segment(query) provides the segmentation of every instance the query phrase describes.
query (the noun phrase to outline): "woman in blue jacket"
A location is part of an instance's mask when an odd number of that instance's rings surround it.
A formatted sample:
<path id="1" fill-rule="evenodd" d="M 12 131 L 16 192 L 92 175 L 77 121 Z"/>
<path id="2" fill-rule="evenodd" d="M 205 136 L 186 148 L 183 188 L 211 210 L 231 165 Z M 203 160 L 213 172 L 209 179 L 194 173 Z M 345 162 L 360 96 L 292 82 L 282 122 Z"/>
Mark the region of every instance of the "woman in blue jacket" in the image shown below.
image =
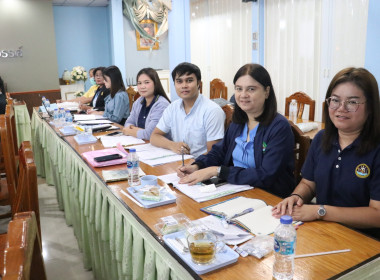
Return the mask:
<path id="1" fill-rule="evenodd" d="M 129 98 L 126 92 L 121 73 L 117 66 L 112 66 L 105 68 L 103 72 L 105 87 L 110 91 L 109 95 L 105 97 L 104 102 L 105 102 L 104 111 L 90 111 L 90 113 L 103 115 L 105 117 L 114 122 L 124 125 L 125 122 L 129 115 Z"/>
<path id="2" fill-rule="evenodd" d="M 208 154 L 198 157 L 193 164 L 178 168 L 178 176 L 182 177 L 179 183 L 195 184 L 216 176 L 232 184 L 246 184 L 261 188 L 282 197 L 288 196 L 293 190 L 295 186 L 295 181 L 293 173 L 294 167 L 294 157 L 293 153 L 294 143 L 294 137 L 287 119 L 281 115 L 277 113 L 277 105 L 272 83 L 269 74 L 263 66 L 256 64 L 246 64 L 238 70 L 234 78 L 236 105 L 232 121 L 222 141 L 214 145 Z"/>
<path id="3" fill-rule="evenodd" d="M 161 117 L 164 111 L 170 103 L 170 102 L 163 88 L 158 75 L 154 69 L 150 68 L 143 68 L 138 73 L 136 78 L 138 91 L 141 97 L 134 102 L 131 113 L 125 124 L 125 128 L 123 130 L 124 134 L 133 136 L 142 139 L 150 140 L 150 136 Z"/>

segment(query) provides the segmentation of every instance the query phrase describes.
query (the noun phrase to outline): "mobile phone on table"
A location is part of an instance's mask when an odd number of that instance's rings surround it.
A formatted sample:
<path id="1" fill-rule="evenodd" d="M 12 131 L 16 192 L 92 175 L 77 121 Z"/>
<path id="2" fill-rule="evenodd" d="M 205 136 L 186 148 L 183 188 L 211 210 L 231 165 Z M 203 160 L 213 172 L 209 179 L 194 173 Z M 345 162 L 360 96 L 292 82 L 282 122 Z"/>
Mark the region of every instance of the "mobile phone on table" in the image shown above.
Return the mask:
<path id="1" fill-rule="evenodd" d="M 117 132 L 113 132 L 105 135 L 106 136 L 112 136 L 123 135 L 123 133 L 119 131 L 115 131 Z"/>
<path id="2" fill-rule="evenodd" d="M 112 154 L 110 155 L 103 156 L 97 157 L 96 157 L 93 159 L 97 162 L 101 162 L 113 160 L 117 159 L 121 159 L 122 157 L 122 155 L 118 154 Z"/>
<path id="3" fill-rule="evenodd" d="M 208 185 L 213 184 L 217 187 L 227 184 L 228 183 L 224 180 L 217 177 L 213 177 L 207 180 L 202 181 L 201 183 L 204 185 Z"/>

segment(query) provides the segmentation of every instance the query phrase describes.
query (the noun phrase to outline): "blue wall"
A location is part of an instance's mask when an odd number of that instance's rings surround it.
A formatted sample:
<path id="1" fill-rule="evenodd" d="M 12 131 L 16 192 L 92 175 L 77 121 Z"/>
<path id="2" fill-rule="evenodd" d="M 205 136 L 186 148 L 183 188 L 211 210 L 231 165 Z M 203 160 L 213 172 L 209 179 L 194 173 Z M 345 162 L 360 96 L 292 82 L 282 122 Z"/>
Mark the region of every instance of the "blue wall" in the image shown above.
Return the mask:
<path id="1" fill-rule="evenodd" d="M 168 33 L 169 37 L 169 68 L 171 72 L 179 63 L 184 62 L 191 62 L 190 41 L 190 0 L 184 0 L 182 1 L 172 1 L 172 9 L 169 13 L 169 29 Z M 174 100 L 178 98 L 178 96 L 176 93 L 173 81 L 170 78 L 170 87 L 171 99 Z"/>
<path id="2" fill-rule="evenodd" d="M 366 52 L 365 59 L 365 67 L 374 75 L 377 80 L 378 84 L 380 84 L 380 53 L 379 49 L 380 45 L 380 30 L 379 28 L 380 20 L 379 16 L 380 12 L 380 1 L 376 0 L 370 0 L 369 3 L 368 15 L 367 32 Z"/>
<path id="3" fill-rule="evenodd" d="M 99 66 L 107 66 L 111 65 L 110 24 L 107 7 L 73 7 L 53 6 L 55 31 L 56 47 L 58 66 L 58 76 L 61 77 L 65 69 L 70 70 L 75 66 L 84 66 L 87 71 L 91 68 Z M 86 89 L 90 88 L 88 80 L 86 84 Z"/>

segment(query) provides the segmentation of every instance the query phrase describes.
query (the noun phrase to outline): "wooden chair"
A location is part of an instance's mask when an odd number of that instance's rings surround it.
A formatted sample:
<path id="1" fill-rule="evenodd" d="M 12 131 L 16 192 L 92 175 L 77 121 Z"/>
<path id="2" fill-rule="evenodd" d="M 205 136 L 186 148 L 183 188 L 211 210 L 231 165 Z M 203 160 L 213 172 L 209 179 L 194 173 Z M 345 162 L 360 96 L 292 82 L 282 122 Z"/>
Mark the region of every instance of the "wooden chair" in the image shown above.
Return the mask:
<path id="1" fill-rule="evenodd" d="M 302 177 L 301 174 L 301 170 L 311 143 L 310 137 L 304 135 L 303 133 L 293 122 L 289 121 L 290 124 L 294 135 L 295 143 L 294 151 L 295 163 L 295 167 L 294 174 L 296 181 L 297 185 L 299 183 Z"/>
<path id="2" fill-rule="evenodd" d="M 201 95 L 203 92 L 203 83 L 204 82 L 200 81 L 199 86 L 199 91 Z"/>
<path id="3" fill-rule="evenodd" d="M 17 213 L 9 224 L 7 234 L 3 234 L 0 240 L 7 243 L 0 244 L 0 247 L 4 248 L 1 252 L 1 273 L 3 276 L 2 280 L 26 279 L 47 280 L 41 248 L 41 240 L 37 225 L 35 213 L 31 211 L 32 212 L 27 212 Z"/>
<path id="4" fill-rule="evenodd" d="M 227 87 L 226 87 L 224 82 L 219 79 L 215 79 L 210 82 L 210 99 L 222 98 L 226 100 L 227 100 Z"/>
<path id="5" fill-rule="evenodd" d="M 297 117 L 298 119 L 302 119 L 303 111 L 304 113 L 304 108 L 305 104 L 310 106 L 309 107 L 309 121 L 314 121 L 315 109 L 315 101 L 310 98 L 306 93 L 302 92 L 297 92 L 292 95 L 286 98 L 285 105 L 285 116 L 289 116 L 289 105 L 292 99 L 295 99 L 297 102 L 297 106 L 298 108 L 297 113 Z"/>
<path id="6" fill-rule="evenodd" d="M 14 152 L 14 149 L 11 130 L 7 123 L 5 115 L 0 115 L 0 138 L 3 156 L 5 173 L 6 173 L 6 179 L 0 180 L 1 187 L 0 198 L 3 204 L 7 204 L 12 206 L 12 201 L 14 201 L 16 196 L 17 179 L 17 169 L 16 156 Z"/>
<path id="7" fill-rule="evenodd" d="M 130 85 L 126 91 L 128 93 L 129 101 L 130 110 L 131 112 L 134 101 L 136 101 L 140 96 L 140 94 L 134 90 L 135 89 L 131 86 Z"/>
<path id="8" fill-rule="evenodd" d="M 6 106 L 5 116 L 7 124 L 11 131 L 10 134 L 11 140 L 13 144 L 14 153 L 17 157 L 18 153 L 18 148 L 17 137 L 16 124 L 14 108 L 14 104 L 13 100 L 10 100 Z"/>
<path id="9" fill-rule="evenodd" d="M 225 131 L 227 130 L 232 120 L 232 116 L 234 112 L 234 106 L 230 104 L 226 104 L 226 105 L 222 107 L 223 110 L 226 116 L 225 123 Z"/>

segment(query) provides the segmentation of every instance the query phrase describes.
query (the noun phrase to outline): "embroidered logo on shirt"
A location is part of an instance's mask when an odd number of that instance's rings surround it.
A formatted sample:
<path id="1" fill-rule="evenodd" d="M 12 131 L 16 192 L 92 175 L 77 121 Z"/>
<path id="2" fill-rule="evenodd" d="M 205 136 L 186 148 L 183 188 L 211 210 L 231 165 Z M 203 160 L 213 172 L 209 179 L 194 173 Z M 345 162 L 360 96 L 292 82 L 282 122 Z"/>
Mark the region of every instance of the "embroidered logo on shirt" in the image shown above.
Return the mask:
<path id="1" fill-rule="evenodd" d="M 363 164 L 360 164 L 356 167 L 355 172 L 356 176 L 360 178 L 367 178 L 370 174 L 370 169 L 366 164 L 362 163 Z"/>
<path id="2" fill-rule="evenodd" d="M 265 153 L 267 145 L 265 142 L 263 142 L 262 146 L 262 150 L 264 154 Z"/>

